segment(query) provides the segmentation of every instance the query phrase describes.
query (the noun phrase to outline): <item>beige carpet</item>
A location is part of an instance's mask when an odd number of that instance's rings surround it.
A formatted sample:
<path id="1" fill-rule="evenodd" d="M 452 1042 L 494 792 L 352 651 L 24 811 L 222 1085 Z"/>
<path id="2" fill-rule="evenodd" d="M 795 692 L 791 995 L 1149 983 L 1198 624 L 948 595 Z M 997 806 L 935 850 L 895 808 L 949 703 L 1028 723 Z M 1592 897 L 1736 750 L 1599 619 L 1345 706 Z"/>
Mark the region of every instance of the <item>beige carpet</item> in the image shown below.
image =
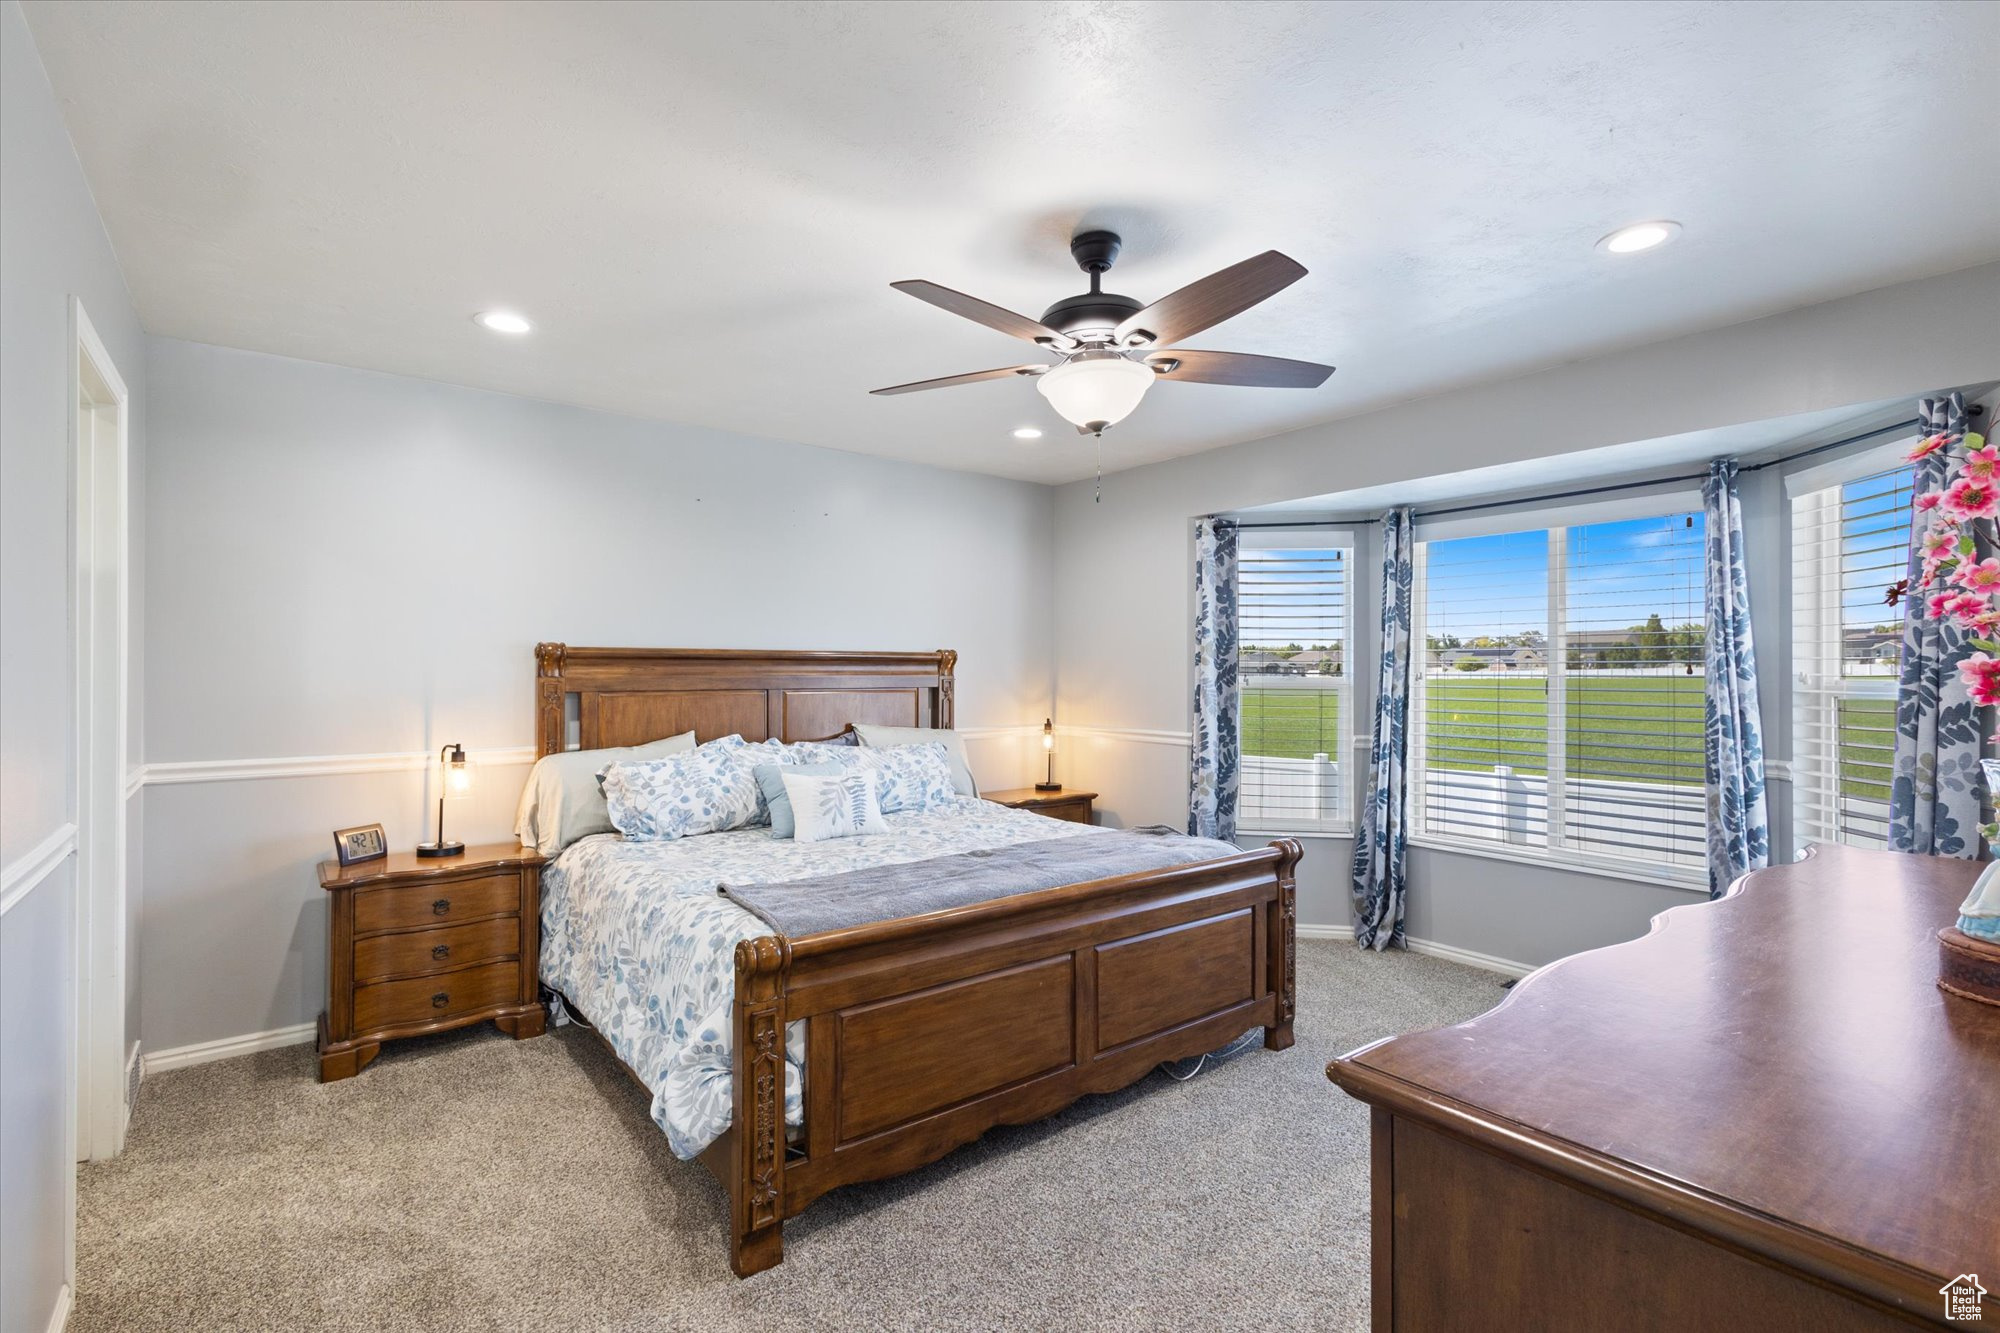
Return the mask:
<path id="1" fill-rule="evenodd" d="M 1180 1085 L 1157 1072 L 1125 1092 L 1089 1099 L 1036 1126 L 1003 1129 L 911 1176 L 835 1192 L 786 1225 L 786 1262 L 742 1283 L 727 1270 L 722 1193 L 702 1166 L 673 1159 L 639 1092 L 590 1035 L 569 1029 L 517 1044 L 485 1028 L 391 1047 L 357 1079 L 320 1086 L 306 1046 L 158 1075 L 144 1085 L 124 1155 L 80 1172 L 76 1330 L 452 1330 L 721 1329 L 1364 1328 L 1368 1279 L 1366 1112 L 1323 1078 L 1328 1057 L 1380 1036 L 1468 1018 L 1503 998 L 1499 977 L 1426 957 L 1363 955 L 1348 943 L 1302 942 L 1297 1045 L 1283 1054 L 1255 1048 Z"/>

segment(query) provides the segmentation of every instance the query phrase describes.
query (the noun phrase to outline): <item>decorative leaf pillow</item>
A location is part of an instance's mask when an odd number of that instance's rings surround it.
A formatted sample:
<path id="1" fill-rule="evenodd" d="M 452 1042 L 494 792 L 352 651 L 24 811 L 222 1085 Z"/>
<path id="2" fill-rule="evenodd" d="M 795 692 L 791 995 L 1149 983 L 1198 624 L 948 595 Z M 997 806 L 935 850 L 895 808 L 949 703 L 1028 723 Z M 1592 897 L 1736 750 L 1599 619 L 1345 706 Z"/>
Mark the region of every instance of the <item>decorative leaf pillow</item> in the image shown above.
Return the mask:
<path id="1" fill-rule="evenodd" d="M 957 794 L 945 745 L 933 742 L 882 749 L 862 747 L 844 752 L 844 762 L 871 777 L 882 813 L 918 812 L 957 798 Z"/>
<path id="2" fill-rule="evenodd" d="M 755 767 L 754 772 L 761 794 L 768 808 L 771 836 L 776 839 L 791 839 L 795 837 L 796 817 L 784 784 L 784 776 L 788 774 L 819 776 L 841 775 L 850 771 L 850 766 L 842 763 L 789 764 L 762 763 Z"/>
<path id="3" fill-rule="evenodd" d="M 794 768 L 778 770 L 794 816 L 796 842 L 812 842 L 887 832 L 888 826 L 878 802 L 875 785 L 868 773 L 856 770 L 822 776 L 801 773 Z"/>
<path id="4" fill-rule="evenodd" d="M 754 820 L 761 799 L 751 765 L 742 762 L 741 752 L 748 748 L 739 736 L 732 735 L 700 746 L 688 752 L 654 760 L 614 763 L 604 772 L 604 793 L 611 821 L 626 838 L 635 841 L 667 840 L 742 827 Z"/>

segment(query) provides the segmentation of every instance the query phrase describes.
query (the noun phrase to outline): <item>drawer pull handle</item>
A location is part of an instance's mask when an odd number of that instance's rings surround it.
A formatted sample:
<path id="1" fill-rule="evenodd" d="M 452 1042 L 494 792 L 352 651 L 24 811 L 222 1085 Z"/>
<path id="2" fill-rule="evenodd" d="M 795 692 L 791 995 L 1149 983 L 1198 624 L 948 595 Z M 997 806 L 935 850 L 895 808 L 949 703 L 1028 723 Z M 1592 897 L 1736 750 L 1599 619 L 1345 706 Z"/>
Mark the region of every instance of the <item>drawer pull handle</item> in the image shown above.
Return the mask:
<path id="1" fill-rule="evenodd" d="M 434 960 L 442 960 L 448 958 L 450 954 L 450 946 L 441 944 L 434 947 L 431 952 L 431 955 Z"/>
<path id="2" fill-rule="evenodd" d="M 446 915 L 450 909 L 450 900 L 446 898 L 439 898 L 432 903 L 432 910 L 434 915 L 441 916 Z"/>
<path id="3" fill-rule="evenodd" d="M 431 1003 L 433 1008 L 443 1008 L 448 1004 L 449 998 L 448 993 L 444 992 L 440 992 L 431 996 Z"/>

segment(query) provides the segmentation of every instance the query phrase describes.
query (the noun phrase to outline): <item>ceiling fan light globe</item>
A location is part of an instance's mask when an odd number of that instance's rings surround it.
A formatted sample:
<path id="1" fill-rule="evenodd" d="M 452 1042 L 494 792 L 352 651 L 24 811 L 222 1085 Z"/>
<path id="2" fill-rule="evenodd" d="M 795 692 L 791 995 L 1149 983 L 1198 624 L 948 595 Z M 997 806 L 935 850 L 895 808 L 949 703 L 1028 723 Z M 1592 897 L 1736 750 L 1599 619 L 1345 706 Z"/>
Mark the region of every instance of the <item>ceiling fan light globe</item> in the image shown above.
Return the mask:
<path id="1" fill-rule="evenodd" d="M 1055 367 L 1038 378 L 1035 386 L 1060 416 L 1073 425 L 1099 431 L 1126 418 L 1138 405 L 1157 374 L 1149 367 L 1116 355 L 1084 356 Z"/>

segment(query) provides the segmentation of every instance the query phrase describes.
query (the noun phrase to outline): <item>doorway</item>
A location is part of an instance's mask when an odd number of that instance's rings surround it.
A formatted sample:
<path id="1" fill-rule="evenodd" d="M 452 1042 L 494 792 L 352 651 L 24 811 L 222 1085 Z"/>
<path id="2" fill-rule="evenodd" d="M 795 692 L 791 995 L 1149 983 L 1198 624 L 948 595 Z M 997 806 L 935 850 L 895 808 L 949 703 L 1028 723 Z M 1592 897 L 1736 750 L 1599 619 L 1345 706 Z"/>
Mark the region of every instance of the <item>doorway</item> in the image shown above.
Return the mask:
<path id="1" fill-rule="evenodd" d="M 128 704 L 128 390 L 80 303 L 72 298 L 71 458 L 73 465 L 71 603 L 75 640 L 73 808 L 77 811 L 78 843 L 76 910 L 76 1160 L 109 1158 L 122 1148 L 127 1113 L 125 1029 L 128 920 L 127 916 L 125 787 Z"/>

